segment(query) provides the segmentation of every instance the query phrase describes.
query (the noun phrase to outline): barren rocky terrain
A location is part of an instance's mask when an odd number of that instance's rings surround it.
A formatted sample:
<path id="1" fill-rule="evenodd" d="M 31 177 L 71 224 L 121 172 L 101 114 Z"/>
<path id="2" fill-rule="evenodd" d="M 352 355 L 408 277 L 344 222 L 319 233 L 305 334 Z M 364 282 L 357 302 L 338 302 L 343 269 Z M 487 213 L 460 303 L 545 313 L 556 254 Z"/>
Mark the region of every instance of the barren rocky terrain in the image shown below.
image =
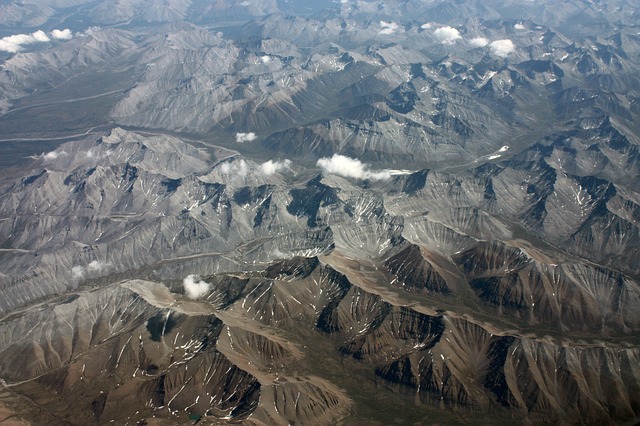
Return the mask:
<path id="1" fill-rule="evenodd" d="M 39 1 L 0 4 L 0 148 L 3 155 L 0 188 L 0 421 L 19 424 L 456 424 L 633 424 L 640 415 L 640 24 L 638 7 L 631 1 L 413 1 L 273 2 Z"/>

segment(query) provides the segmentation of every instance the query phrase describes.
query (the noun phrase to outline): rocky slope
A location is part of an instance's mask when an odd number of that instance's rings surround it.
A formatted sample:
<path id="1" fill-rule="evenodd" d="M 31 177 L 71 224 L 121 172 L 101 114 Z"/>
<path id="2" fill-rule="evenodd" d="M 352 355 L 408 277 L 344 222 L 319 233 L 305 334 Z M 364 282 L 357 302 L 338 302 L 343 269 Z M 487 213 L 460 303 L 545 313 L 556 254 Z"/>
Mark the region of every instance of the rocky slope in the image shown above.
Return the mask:
<path id="1" fill-rule="evenodd" d="M 318 369 L 308 348 L 321 343 L 326 357 L 355 363 L 364 377 L 428 407 L 440 400 L 448 413 L 495 410 L 506 419 L 523 415 L 534 421 L 569 421 L 579 414 L 585 423 L 635 418 L 635 376 L 621 373 L 637 370 L 640 290 L 637 274 L 637 198 L 634 191 L 599 179 L 566 174 L 546 163 L 541 143 L 506 161 L 454 174 L 424 170 L 379 181 L 348 180 L 335 175 L 314 175 L 287 160 L 254 163 L 231 151 L 205 149 L 170 136 L 146 135 L 115 129 L 100 139 L 68 143 L 43 158 L 42 168 L 5 186 L 2 193 L 3 265 L 2 375 L 10 391 L 33 397 L 40 413 L 49 413 L 62 422 L 83 423 L 165 416 L 246 419 L 267 424 L 293 421 L 331 423 L 353 412 L 354 389 L 331 383 L 332 373 Z M 599 252 L 582 250 L 581 234 L 611 220 L 632 230 L 614 241 L 590 232 L 589 247 L 601 244 Z M 179 282 L 196 271 L 207 284 L 199 302 L 189 302 Z M 47 400 L 56 392 L 70 399 L 82 394 L 82 409 Z M 128 410 L 114 410 L 120 397 L 133 391 L 141 399 Z M 513 186 L 516 175 L 529 182 Z M 605 392 L 612 382 L 620 393 Z"/>
<path id="2" fill-rule="evenodd" d="M 131 27 L 126 30 L 94 28 L 77 33 L 75 39 L 54 45 L 52 51 L 33 48 L 5 60 L 2 79 L 4 114 L 0 119 L 4 134 L 21 137 L 26 119 L 36 113 L 52 117 L 37 127 L 29 126 L 31 136 L 39 132 L 84 129 L 114 121 L 122 125 L 205 134 L 221 143 L 233 143 L 236 133 L 256 133 L 247 149 L 277 151 L 309 159 L 339 153 L 375 161 L 402 163 L 416 167 L 436 167 L 467 164 L 481 156 L 490 156 L 502 147 L 521 148 L 534 143 L 533 135 L 558 138 L 564 130 L 571 132 L 594 121 L 607 120 L 627 139 L 638 133 L 637 108 L 633 108 L 640 84 L 637 77 L 637 35 L 631 26 L 603 29 L 600 35 L 577 40 L 553 25 L 527 18 L 526 7 L 518 21 L 507 15 L 489 21 L 469 17 L 451 27 L 430 18 L 428 23 L 375 21 L 353 11 L 331 11 L 317 17 L 271 14 L 232 31 L 230 36 L 194 25 L 177 22 L 160 27 Z M 74 113 L 85 114 L 87 109 L 99 117 L 82 120 L 57 117 L 61 95 Z M 101 82 L 102 92 L 88 91 L 88 77 Z M 71 87 L 79 96 L 68 99 Z M 473 14 L 474 6 L 464 5 Z"/>
<path id="3" fill-rule="evenodd" d="M 640 418 L 640 106 L 637 6 L 631 1 L 430 1 L 313 3 L 299 2 L 69 2 L 54 2 L 10 2 L 0 7 L 3 35 L 28 34 L 0 40 L 7 53 L 0 59 L 0 143 L 27 145 L 36 141 L 60 146 L 26 161 L 7 147 L 0 192 L 0 421 L 46 424 L 343 424 L 439 423 L 622 424 Z M 68 38 L 52 29 L 74 24 Z"/>

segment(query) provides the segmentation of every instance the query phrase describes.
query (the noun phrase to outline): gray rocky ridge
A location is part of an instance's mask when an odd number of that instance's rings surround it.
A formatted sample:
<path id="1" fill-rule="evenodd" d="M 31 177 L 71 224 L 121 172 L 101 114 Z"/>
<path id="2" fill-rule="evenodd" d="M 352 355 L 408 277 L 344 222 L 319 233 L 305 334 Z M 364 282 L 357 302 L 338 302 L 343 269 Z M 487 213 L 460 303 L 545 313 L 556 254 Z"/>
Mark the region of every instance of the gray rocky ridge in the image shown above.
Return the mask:
<path id="1" fill-rule="evenodd" d="M 70 27 L 74 37 L 26 44 L 0 58 L 0 141 L 7 166 L 0 182 L 0 421 L 34 424 L 379 424 L 399 423 L 618 424 L 637 421 L 640 411 L 640 105 L 638 7 L 630 1 L 349 1 L 339 3 L 203 1 L 33 2 L 0 4 L 0 30 L 6 35 Z"/>

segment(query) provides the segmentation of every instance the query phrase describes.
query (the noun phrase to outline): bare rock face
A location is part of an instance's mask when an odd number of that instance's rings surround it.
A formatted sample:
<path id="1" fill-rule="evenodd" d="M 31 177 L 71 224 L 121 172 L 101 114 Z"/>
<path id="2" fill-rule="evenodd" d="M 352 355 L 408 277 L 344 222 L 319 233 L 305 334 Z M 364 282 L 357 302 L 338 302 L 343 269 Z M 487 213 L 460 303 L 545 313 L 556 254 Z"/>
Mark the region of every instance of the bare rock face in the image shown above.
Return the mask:
<path id="1" fill-rule="evenodd" d="M 640 71 L 636 4 L 628 0 L 522 1 L 287 2 L 265 1 L 35 1 L 0 4 L 0 164 L 7 165 L 0 177 L 0 420 L 28 424 L 210 424 L 285 425 L 473 423 L 540 424 L 625 424 L 640 418 Z"/>
<path id="2" fill-rule="evenodd" d="M 506 419 L 514 411 L 534 421 L 565 421 L 576 416 L 589 423 L 634 417 L 636 407 L 623 390 L 639 386 L 635 376 L 622 374 L 622 370 L 638 368 L 638 349 L 609 347 L 566 338 L 562 340 L 547 336 L 496 333 L 498 324 L 484 323 L 467 315 L 431 312 L 420 303 L 406 308 L 401 301 L 412 293 L 376 294 L 384 287 L 358 275 L 363 271 L 337 254 L 321 257 L 278 262 L 267 276 L 257 273 L 242 279 L 222 275 L 205 278 L 212 286 L 201 301 L 191 301 L 152 281 L 132 280 L 75 294 L 59 305 L 42 308 L 3 322 L 3 332 L 13 332 L 12 344 L 2 347 L 3 360 L 0 368 L 9 390 L 33 395 L 38 405 L 61 420 L 77 423 L 138 420 L 151 415 L 179 419 L 187 415 L 262 423 L 313 422 L 330 424 L 345 415 L 352 402 L 344 392 L 320 377 L 299 373 L 318 367 L 308 364 L 307 344 L 324 342 L 326 358 L 351 358 L 386 387 L 417 398 L 420 404 L 444 403 L 450 409 L 481 411 L 490 406 Z M 52 395 L 76 398 L 73 405 L 64 405 Z M 615 383 L 616 394 L 601 387 L 602 383 Z M 579 407 L 587 400 L 588 411 Z"/>
<path id="3" fill-rule="evenodd" d="M 139 420 L 150 417 L 223 419 L 263 424 L 301 422 L 333 423 L 347 416 L 354 407 L 355 389 L 346 381 L 332 382 L 335 374 L 366 378 L 420 406 L 438 405 L 450 413 L 493 410 L 506 419 L 522 415 L 534 422 L 563 422 L 578 416 L 584 422 L 622 421 L 638 415 L 631 389 L 638 387 L 636 376 L 622 373 L 639 369 L 634 337 L 640 328 L 640 284 L 613 260 L 590 262 L 559 245 L 522 233 L 544 229 L 533 212 L 541 205 L 547 219 L 562 202 L 588 209 L 585 214 L 556 216 L 557 236 L 591 223 L 594 210 L 616 214 L 605 207 L 591 207 L 587 197 L 600 198 L 614 185 L 555 173 L 555 169 L 515 160 L 454 174 L 425 170 L 366 185 L 334 176 L 311 176 L 283 161 L 278 172 L 224 149 L 204 150 L 172 136 L 148 135 L 115 129 L 103 137 L 65 144 L 42 161 L 41 168 L 4 186 L 1 211 L 15 213 L 3 254 L 4 295 L 0 373 L 9 392 L 34 397 L 40 414 L 49 413 L 61 422 L 82 423 Z M 507 185 L 515 175 L 526 175 L 530 186 Z M 627 188 L 616 203 L 634 208 Z M 323 367 L 315 364 L 318 350 L 331 362 Z M 608 393 L 606 383 L 614 383 L 618 393 Z M 196 270 L 203 279 L 186 277 Z M 196 296 L 191 286 L 203 286 Z M 575 192 L 561 193 L 568 184 Z"/>

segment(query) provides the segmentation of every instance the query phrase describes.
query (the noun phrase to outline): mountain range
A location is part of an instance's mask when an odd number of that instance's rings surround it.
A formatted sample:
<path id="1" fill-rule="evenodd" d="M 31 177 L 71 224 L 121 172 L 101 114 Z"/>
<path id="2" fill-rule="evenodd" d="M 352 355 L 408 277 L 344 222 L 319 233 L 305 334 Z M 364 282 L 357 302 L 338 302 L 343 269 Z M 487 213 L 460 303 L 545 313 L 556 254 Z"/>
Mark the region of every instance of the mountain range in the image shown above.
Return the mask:
<path id="1" fill-rule="evenodd" d="M 513 424 L 623 424 L 638 421 L 640 403 L 640 8 L 628 0 L 354 1 L 55 1 L 0 3 L 0 145 L 3 171 L 0 185 L 0 420 L 25 424 L 428 424 L 504 423 Z"/>

